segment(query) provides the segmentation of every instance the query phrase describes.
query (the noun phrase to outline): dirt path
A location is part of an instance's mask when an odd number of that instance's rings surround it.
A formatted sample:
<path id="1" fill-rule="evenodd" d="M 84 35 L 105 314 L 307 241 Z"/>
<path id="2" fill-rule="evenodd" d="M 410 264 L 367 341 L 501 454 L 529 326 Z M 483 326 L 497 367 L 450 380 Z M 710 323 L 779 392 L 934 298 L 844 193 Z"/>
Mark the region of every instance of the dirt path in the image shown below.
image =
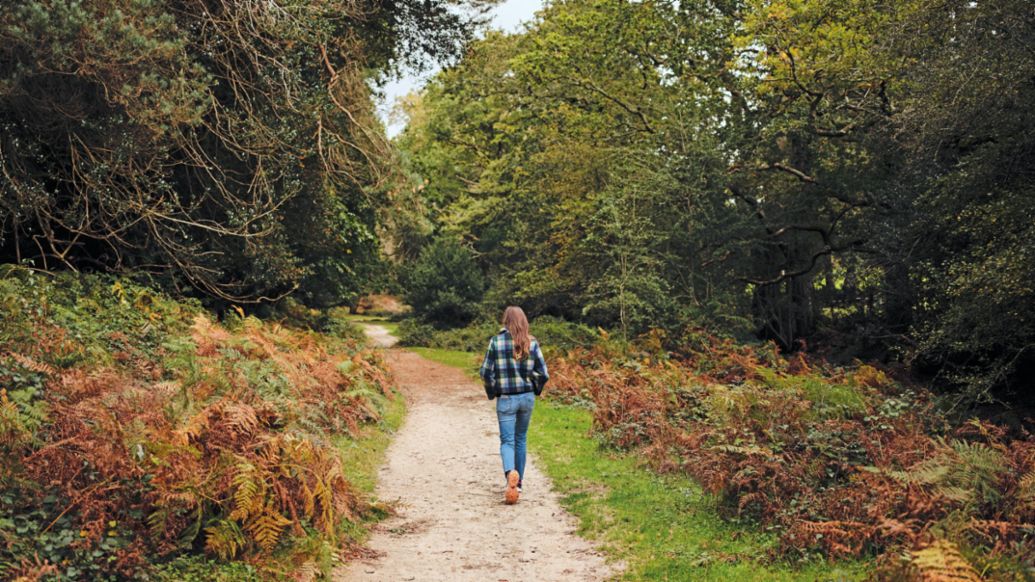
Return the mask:
<path id="1" fill-rule="evenodd" d="M 368 323 L 361 323 L 365 333 L 374 345 L 380 347 L 392 347 L 399 341 L 384 327 L 380 325 Z"/>
<path id="2" fill-rule="evenodd" d="M 337 570 L 332 578 L 337 581 L 582 581 L 607 579 L 614 571 L 589 543 L 574 534 L 576 521 L 561 508 L 547 480 L 530 457 L 522 498 L 516 506 L 502 504 L 503 478 L 498 453 L 498 434 L 493 403 L 485 399 L 482 387 L 457 370 L 425 359 L 411 352 L 390 350 L 387 358 L 408 401 L 409 415 L 387 452 L 387 461 L 379 475 L 378 498 L 398 501 L 398 515 L 377 525 L 368 546 L 375 557 L 359 559 Z M 535 440 L 534 413 L 529 440 Z"/>

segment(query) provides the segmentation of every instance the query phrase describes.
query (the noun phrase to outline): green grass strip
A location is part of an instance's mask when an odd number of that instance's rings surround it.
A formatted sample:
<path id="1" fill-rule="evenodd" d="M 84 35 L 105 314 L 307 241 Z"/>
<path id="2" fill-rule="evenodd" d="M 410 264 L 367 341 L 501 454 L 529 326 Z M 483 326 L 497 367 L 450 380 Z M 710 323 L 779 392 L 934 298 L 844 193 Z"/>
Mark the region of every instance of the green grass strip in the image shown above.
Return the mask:
<path id="1" fill-rule="evenodd" d="M 767 558 L 776 538 L 758 531 L 753 526 L 727 522 L 716 513 L 714 500 L 703 493 L 699 485 L 686 477 L 657 475 L 641 465 L 640 459 L 632 455 L 608 451 L 589 435 L 592 419 L 588 410 L 539 400 L 536 405 L 529 437 L 529 446 L 562 496 L 562 505 L 580 520 L 580 534 L 597 541 L 608 554 L 627 563 L 624 580 L 688 580 L 701 581 L 754 580 L 779 581 L 856 580 L 864 577 L 861 563 L 812 563 L 799 568 Z"/>
<path id="2" fill-rule="evenodd" d="M 392 335 L 398 337 L 398 329 L 399 323 L 382 316 L 370 315 L 347 314 L 344 319 L 358 325 L 369 324 L 377 325 L 383 327 Z"/>
<path id="3" fill-rule="evenodd" d="M 417 347 L 408 347 L 407 350 L 418 354 L 425 358 L 442 364 L 461 369 L 469 376 L 473 378 L 478 378 L 478 370 L 481 364 L 482 355 L 464 351 L 448 350 L 435 348 Z"/>
<path id="4" fill-rule="evenodd" d="M 337 438 L 335 443 L 342 452 L 344 471 L 350 482 L 365 493 L 372 494 L 376 486 L 378 470 L 384 462 L 386 450 L 392 439 L 402 423 L 406 412 L 405 399 L 397 393 L 394 398 L 386 403 L 382 418 L 376 423 L 363 426 L 356 438 L 341 436 Z"/>
<path id="5" fill-rule="evenodd" d="M 385 406 L 380 420 L 376 423 L 363 426 L 356 437 L 341 436 L 335 437 L 335 444 L 341 452 L 344 472 L 351 483 L 364 493 L 373 495 L 376 488 L 379 468 L 384 464 L 388 447 L 403 422 L 406 412 L 405 400 L 401 394 L 397 394 Z M 375 503 L 373 510 L 364 521 L 344 524 L 346 536 L 358 543 L 365 543 L 369 537 L 370 526 L 388 516 L 388 512 L 382 509 Z"/>

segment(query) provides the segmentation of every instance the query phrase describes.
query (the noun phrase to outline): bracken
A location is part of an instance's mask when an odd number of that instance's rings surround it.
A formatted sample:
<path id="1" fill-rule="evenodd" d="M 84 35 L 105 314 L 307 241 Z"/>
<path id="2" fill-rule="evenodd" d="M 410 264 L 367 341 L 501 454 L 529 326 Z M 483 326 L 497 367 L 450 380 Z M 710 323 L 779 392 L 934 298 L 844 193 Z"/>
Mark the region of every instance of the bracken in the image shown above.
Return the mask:
<path id="1" fill-rule="evenodd" d="M 751 518 L 780 533 L 779 553 L 798 560 L 817 553 L 828 558 L 880 556 L 875 577 L 927 580 L 972 579 L 978 570 L 991 579 L 1023 579 L 1035 562 L 1035 440 L 1029 435 L 975 420 L 954 427 L 934 409 L 931 395 L 920 387 L 900 385 L 882 371 L 867 365 L 841 369 L 799 354 L 786 361 L 770 346 L 741 346 L 697 333 L 694 347 L 665 353 L 649 340 L 619 351 L 607 346 L 572 350 L 552 363 L 552 398 L 589 401 L 594 412 L 594 428 L 611 446 L 640 451 L 657 471 L 681 471 L 695 478 L 728 515 Z"/>

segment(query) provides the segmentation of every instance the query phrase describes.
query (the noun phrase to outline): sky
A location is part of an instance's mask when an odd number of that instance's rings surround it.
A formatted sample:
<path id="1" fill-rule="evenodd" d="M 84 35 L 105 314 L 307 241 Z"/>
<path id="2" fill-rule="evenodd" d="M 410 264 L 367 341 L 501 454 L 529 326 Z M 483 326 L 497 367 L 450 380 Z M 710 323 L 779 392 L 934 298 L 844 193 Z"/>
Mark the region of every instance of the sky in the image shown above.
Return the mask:
<path id="1" fill-rule="evenodd" d="M 404 71 L 400 77 L 391 79 L 386 83 L 383 89 L 384 97 L 378 103 L 378 114 L 386 125 L 388 137 L 395 137 L 404 127 L 400 121 L 391 122 L 390 114 L 397 98 L 419 89 L 437 70 L 437 66 L 419 75 L 412 71 Z M 516 32 L 522 29 L 522 24 L 531 20 L 535 12 L 541 8 L 544 0 L 506 0 L 494 8 L 491 14 L 491 27 L 508 32 Z"/>

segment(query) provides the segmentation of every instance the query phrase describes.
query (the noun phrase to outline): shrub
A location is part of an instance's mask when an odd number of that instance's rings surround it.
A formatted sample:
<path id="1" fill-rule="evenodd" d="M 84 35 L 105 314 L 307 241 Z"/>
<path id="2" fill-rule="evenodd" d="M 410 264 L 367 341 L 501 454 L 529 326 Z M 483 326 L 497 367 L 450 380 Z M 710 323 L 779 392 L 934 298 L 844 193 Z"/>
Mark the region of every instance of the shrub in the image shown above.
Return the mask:
<path id="1" fill-rule="evenodd" d="M 262 572 L 281 560 L 302 568 L 314 561 L 313 553 L 342 542 L 345 523 L 362 518 L 367 506 L 350 484 L 338 451 L 327 437 L 356 432 L 362 424 L 378 420 L 383 402 L 393 394 L 377 355 L 359 349 L 358 344 L 230 313 L 225 324 L 218 324 L 194 305 L 184 305 L 127 282 L 95 277 L 50 279 L 22 270 L 0 279 L 0 387 L 0 462 L 0 577 L 33 576 L 49 572 L 76 579 L 133 578 L 149 571 L 151 562 L 204 552 L 213 560 L 246 559 Z"/>
<path id="2" fill-rule="evenodd" d="M 620 353 L 609 344 L 574 350 L 554 360 L 550 397 L 588 401 L 594 411 L 594 429 L 608 444 L 640 454 L 658 471 L 681 471 L 695 478 L 718 502 L 727 515 L 756 520 L 780 536 L 779 553 L 794 558 L 882 555 L 880 579 L 922 578 L 945 568 L 1007 580 L 1022 579 L 1035 563 L 1035 542 L 1030 534 L 1035 511 L 1035 440 L 1026 432 L 1011 434 L 1004 428 L 975 420 L 954 427 L 934 408 L 932 395 L 917 387 L 902 387 L 874 367 L 836 368 L 798 354 L 787 360 L 766 347 L 736 345 L 726 340 L 697 335 L 695 343 L 678 353 L 659 352 L 660 336 L 646 336 Z"/>
<path id="3" fill-rule="evenodd" d="M 482 320 L 461 328 L 444 330 L 437 329 L 433 326 L 413 319 L 408 319 L 401 322 L 398 329 L 401 345 L 430 347 L 443 349 L 478 352 L 485 350 L 489 338 L 500 330 L 500 323 Z M 600 340 L 599 333 L 584 325 L 549 316 L 540 316 L 529 323 L 531 331 L 548 355 L 579 347 L 590 347 Z"/>
<path id="4" fill-rule="evenodd" d="M 601 335 L 594 329 L 582 324 L 570 322 L 560 318 L 545 315 L 535 318 L 530 324 L 531 330 L 547 353 L 558 353 L 576 348 L 587 348 L 591 347 L 601 340 Z"/>
<path id="5" fill-rule="evenodd" d="M 401 321 L 398 328 L 400 344 L 407 346 L 416 346 L 431 347 L 441 349 L 478 352 L 484 350 L 490 337 L 497 332 L 499 328 L 498 324 L 483 321 L 459 328 L 444 330 L 438 329 L 431 325 L 412 318 Z"/>
<path id="6" fill-rule="evenodd" d="M 471 322 L 478 315 L 478 306 L 485 290 L 485 279 L 470 250 L 453 241 L 440 239 L 433 242 L 423 250 L 418 258 L 404 273 L 405 297 L 418 316 L 439 326 L 458 327 Z"/>

